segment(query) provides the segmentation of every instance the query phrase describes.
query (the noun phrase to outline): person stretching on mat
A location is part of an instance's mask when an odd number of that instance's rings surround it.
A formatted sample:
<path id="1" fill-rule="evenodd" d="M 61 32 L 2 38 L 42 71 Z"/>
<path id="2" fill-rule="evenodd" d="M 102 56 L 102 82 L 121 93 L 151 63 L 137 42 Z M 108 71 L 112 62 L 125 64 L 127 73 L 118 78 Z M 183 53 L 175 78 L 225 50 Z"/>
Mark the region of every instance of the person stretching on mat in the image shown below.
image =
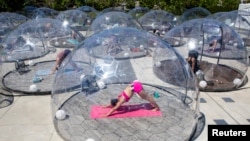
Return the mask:
<path id="1" fill-rule="evenodd" d="M 56 63 L 53 69 L 52 68 L 52 73 L 56 73 L 54 72 L 57 71 L 61 65 L 61 64 L 66 57 L 71 53 L 71 50 L 67 49 L 64 50 L 58 53 L 56 59 Z M 79 69 L 75 63 L 73 62 L 71 62 L 72 66 L 77 69 L 78 72 L 79 70 Z"/>
<path id="2" fill-rule="evenodd" d="M 136 80 L 135 80 L 125 88 L 123 92 L 122 91 L 118 97 L 119 98 L 112 99 L 110 105 L 106 106 L 103 107 L 106 108 L 112 108 L 109 112 L 103 115 L 104 117 L 108 117 L 109 116 L 120 107 L 121 107 L 121 105 L 129 101 L 132 97 L 134 93 L 140 97 L 141 98 L 145 100 L 149 101 L 153 108 L 152 111 L 156 111 L 160 110 L 159 106 L 158 105 L 152 96 L 151 96 L 144 90 L 142 85 L 140 81 Z"/>

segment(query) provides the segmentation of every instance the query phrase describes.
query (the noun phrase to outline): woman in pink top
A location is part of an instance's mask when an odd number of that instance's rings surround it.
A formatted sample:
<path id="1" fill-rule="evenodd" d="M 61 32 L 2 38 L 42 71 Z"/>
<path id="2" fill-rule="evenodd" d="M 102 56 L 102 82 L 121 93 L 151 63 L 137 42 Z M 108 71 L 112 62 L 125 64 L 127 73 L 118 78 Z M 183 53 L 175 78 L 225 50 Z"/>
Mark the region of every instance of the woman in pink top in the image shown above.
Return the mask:
<path id="1" fill-rule="evenodd" d="M 111 100 L 111 104 L 104 107 L 108 108 L 112 107 L 112 109 L 107 113 L 103 116 L 105 117 L 109 116 L 120 107 L 123 103 L 128 102 L 133 95 L 134 93 L 138 95 L 141 98 L 146 100 L 150 102 L 150 103 L 153 107 L 152 111 L 156 111 L 160 110 L 159 106 L 158 105 L 155 101 L 152 96 L 148 95 L 143 88 L 143 87 L 140 81 L 136 80 L 135 80 L 125 88 L 123 92 L 122 91 L 118 97 L 119 98 L 113 99 Z"/>

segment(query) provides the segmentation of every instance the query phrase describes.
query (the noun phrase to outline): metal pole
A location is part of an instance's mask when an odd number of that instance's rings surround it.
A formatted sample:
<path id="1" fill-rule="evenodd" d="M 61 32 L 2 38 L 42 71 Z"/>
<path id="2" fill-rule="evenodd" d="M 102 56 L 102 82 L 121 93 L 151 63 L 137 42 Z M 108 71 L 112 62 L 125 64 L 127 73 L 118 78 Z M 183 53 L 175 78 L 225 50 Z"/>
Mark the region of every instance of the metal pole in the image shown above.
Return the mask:
<path id="1" fill-rule="evenodd" d="M 204 51 L 204 44 L 205 44 L 205 39 L 204 39 L 205 37 L 204 37 L 205 32 L 204 32 L 204 27 L 203 24 L 201 25 L 202 27 L 201 28 L 202 29 L 202 33 L 203 33 L 203 43 L 202 43 L 202 50 L 200 55 L 201 57 L 200 57 L 200 63 L 202 59 L 202 56 L 203 56 L 203 51 Z M 203 22 L 202 22 L 203 23 Z"/>

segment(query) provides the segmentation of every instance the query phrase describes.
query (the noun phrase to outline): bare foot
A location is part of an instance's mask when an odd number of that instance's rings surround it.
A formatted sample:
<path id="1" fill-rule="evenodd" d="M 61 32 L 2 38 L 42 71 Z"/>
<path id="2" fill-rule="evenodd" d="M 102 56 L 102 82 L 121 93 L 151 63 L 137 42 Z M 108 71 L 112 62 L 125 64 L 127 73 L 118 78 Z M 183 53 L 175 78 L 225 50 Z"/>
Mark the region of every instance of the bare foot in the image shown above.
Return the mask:
<path id="1" fill-rule="evenodd" d="M 152 111 L 159 111 L 159 109 L 157 108 L 153 108 Z"/>

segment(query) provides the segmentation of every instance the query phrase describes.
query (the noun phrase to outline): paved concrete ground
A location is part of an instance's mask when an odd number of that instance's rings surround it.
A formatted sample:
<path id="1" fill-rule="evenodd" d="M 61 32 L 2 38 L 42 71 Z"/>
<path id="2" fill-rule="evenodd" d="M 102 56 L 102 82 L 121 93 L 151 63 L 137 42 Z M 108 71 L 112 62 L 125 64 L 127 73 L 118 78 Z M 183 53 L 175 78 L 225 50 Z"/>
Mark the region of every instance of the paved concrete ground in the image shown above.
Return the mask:
<path id="1" fill-rule="evenodd" d="M 50 95 L 45 95 L 43 96 L 15 96 L 12 104 L 6 107 L 0 109 L 0 140 L 3 141 L 64 141 L 57 133 L 54 127 L 52 119 L 51 112 L 52 112 L 50 102 L 51 98 Z M 201 92 L 200 97 L 200 110 L 205 116 L 206 121 L 206 125 L 204 129 L 201 134 L 195 141 L 207 141 L 207 124 L 250 124 L 250 83 L 247 83 L 246 85 L 238 90 L 229 92 Z M 250 72 L 248 69 L 247 75 L 250 76 Z"/>

